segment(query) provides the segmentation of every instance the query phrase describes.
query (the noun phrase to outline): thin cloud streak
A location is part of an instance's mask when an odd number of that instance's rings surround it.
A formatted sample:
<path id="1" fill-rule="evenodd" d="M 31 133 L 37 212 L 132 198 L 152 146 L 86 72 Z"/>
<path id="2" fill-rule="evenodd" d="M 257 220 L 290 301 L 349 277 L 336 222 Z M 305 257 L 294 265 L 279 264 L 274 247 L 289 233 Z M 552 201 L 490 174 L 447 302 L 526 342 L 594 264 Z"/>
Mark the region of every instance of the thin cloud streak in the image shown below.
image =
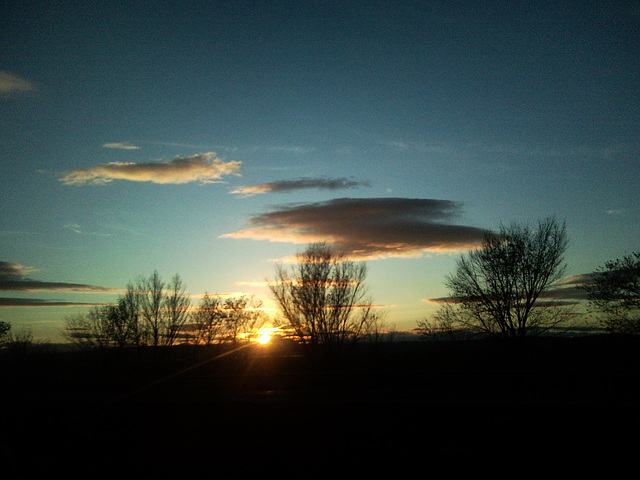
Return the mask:
<path id="1" fill-rule="evenodd" d="M 102 145 L 103 148 L 115 149 L 130 150 L 136 150 L 141 148 L 128 142 L 113 142 L 111 143 L 107 143 Z"/>
<path id="2" fill-rule="evenodd" d="M 275 285 L 279 282 L 273 281 L 238 281 L 237 280 L 236 285 L 242 286 L 257 287 L 268 287 L 274 285 Z"/>
<path id="3" fill-rule="evenodd" d="M 399 198 L 371 198 L 365 199 L 341 198 L 324 202 L 295 204 L 277 207 L 272 211 L 249 218 L 249 228 L 221 236 L 228 238 L 262 240 L 300 244 L 324 241 L 333 245 L 337 250 L 354 259 L 419 256 L 425 251 L 452 251 L 469 248 L 477 244 L 485 233 L 485 229 L 449 223 L 461 215 L 462 207 L 460 203 L 446 200 Z"/>
<path id="4" fill-rule="evenodd" d="M 94 236 L 107 237 L 112 235 L 107 233 L 91 232 L 86 232 L 81 225 L 77 224 L 65 224 L 62 228 L 73 232 L 79 235 L 85 235 Z"/>
<path id="5" fill-rule="evenodd" d="M 75 302 L 29 298 L 25 298 L 5 297 L 0 299 L 0 308 L 32 307 L 58 307 L 93 306 L 104 305 L 101 303 L 79 302 Z"/>
<path id="6" fill-rule="evenodd" d="M 208 152 L 187 157 L 179 157 L 167 162 L 151 162 L 143 163 L 121 162 L 114 162 L 84 169 L 77 169 L 66 173 L 59 179 L 63 184 L 80 186 L 89 184 L 98 185 L 106 184 L 116 180 L 124 180 L 138 182 L 150 182 L 158 184 L 182 184 L 192 182 L 211 183 L 227 175 L 238 174 L 242 162 L 235 161 L 225 162 L 218 158 L 214 152 Z"/>
<path id="7" fill-rule="evenodd" d="M 538 297 L 543 301 L 548 301 L 547 304 L 560 305 L 573 305 L 588 299 L 588 293 L 582 286 L 593 281 L 601 273 L 597 272 L 590 272 L 592 273 L 579 274 L 571 276 L 560 282 L 550 287 Z M 422 300 L 425 302 L 435 304 L 460 303 L 462 299 L 457 297 L 447 296 L 448 297 L 428 298 Z"/>
<path id="8" fill-rule="evenodd" d="M 33 271 L 34 269 L 15 263 L 0 261 L 0 291 L 19 291 L 23 292 L 44 291 L 59 291 L 78 292 L 101 293 L 109 293 L 114 292 L 114 289 L 100 286 L 63 282 L 55 282 L 35 280 L 26 276 L 26 274 Z"/>
<path id="9" fill-rule="evenodd" d="M 21 94 L 31 92 L 37 90 L 36 86 L 31 82 L 27 80 L 5 71 L 0 71 L 0 94 L 7 96 L 15 94 Z"/>
<path id="10" fill-rule="evenodd" d="M 246 197 L 258 194 L 273 193 L 287 193 L 299 190 L 307 189 L 336 190 L 355 188 L 362 186 L 370 186 L 369 182 L 362 182 L 348 179 L 343 177 L 339 178 L 313 177 L 304 177 L 292 180 L 282 180 L 250 186 L 241 186 L 230 193 L 245 195 Z"/>
<path id="11" fill-rule="evenodd" d="M 397 153 L 415 153 L 426 154 L 432 157 L 439 157 L 465 159 L 472 159 L 481 154 L 504 156 L 511 158 L 518 157 L 526 159 L 531 158 L 539 158 L 556 159 L 565 158 L 610 160 L 620 156 L 635 154 L 639 151 L 637 144 L 625 143 L 613 143 L 600 146 L 569 145 L 562 147 L 535 146 L 508 143 L 502 144 L 458 143 L 443 143 L 431 144 L 423 142 L 406 142 L 401 140 L 377 142 L 384 148 L 392 150 Z"/>

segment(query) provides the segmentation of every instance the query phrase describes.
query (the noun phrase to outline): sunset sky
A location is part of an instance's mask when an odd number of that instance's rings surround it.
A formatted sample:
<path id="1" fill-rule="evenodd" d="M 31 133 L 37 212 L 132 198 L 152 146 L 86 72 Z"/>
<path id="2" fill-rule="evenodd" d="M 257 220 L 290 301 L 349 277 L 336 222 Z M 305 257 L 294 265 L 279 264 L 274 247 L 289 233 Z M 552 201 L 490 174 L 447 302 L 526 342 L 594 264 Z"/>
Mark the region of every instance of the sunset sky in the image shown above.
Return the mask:
<path id="1" fill-rule="evenodd" d="M 388 323 L 407 331 L 436 308 L 425 300 L 444 296 L 443 277 L 454 269 L 456 257 L 501 222 L 534 222 L 551 214 L 566 222 L 571 243 L 566 258 L 569 276 L 590 273 L 605 262 L 640 249 L 640 95 L 640 6 L 639 2 L 312 1 L 72 2 L 14 0 L 3 7 L 0 56 L 0 319 L 31 330 L 38 337 L 54 340 L 66 316 L 89 309 L 88 304 L 114 301 L 129 281 L 157 270 L 166 279 L 179 272 L 191 293 L 249 293 L 271 302 L 264 282 L 275 277 L 274 261 L 292 256 L 313 241 L 326 240 L 369 265 L 368 283 L 373 303 L 384 307 Z"/>

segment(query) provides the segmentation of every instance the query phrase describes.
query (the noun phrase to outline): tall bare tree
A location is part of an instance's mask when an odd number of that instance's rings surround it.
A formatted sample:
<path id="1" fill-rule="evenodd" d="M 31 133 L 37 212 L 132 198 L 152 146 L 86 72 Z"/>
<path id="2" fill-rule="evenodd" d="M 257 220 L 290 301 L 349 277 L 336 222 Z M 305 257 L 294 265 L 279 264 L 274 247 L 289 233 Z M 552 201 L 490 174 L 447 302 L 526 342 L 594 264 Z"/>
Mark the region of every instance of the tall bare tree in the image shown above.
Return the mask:
<path id="1" fill-rule="evenodd" d="M 177 339 L 188 319 L 189 313 L 190 301 L 189 297 L 185 294 L 186 287 L 179 274 L 175 274 L 167 287 L 164 299 L 163 343 L 166 345 L 173 345 Z"/>
<path id="2" fill-rule="evenodd" d="M 373 323 L 380 318 L 374 312 L 371 302 L 365 298 L 367 292 L 364 283 L 367 271 L 365 264 L 358 264 L 346 259 L 324 243 L 315 243 L 308 246 L 305 251 L 297 255 L 297 264 L 288 269 L 279 263 L 276 270 L 276 280 L 270 287 L 279 307 L 287 328 L 291 328 L 301 343 L 325 352 L 336 350 L 346 343 L 359 340 L 369 332 Z"/>
<path id="3" fill-rule="evenodd" d="M 140 311 L 143 324 L 143 330 L 145 339 L 147 343 L 153 346 L 158 346 L 162 344 L 163 324 L 164 282 L 158 272 L 154 271 L 148 278 L 141 277 L 138 279 L 137 288 L 140 300 Z"/>
<path id="4" fill-rule="evenodd" d="M 458 260 L 455 273 L 447 277 L 445 284 L 450 292 L 450 302 L 443 307 L 444 311 L 439 312 L 440 317 L 453 318 L 463 326 L 506 338 L 521 338 L 534 333 L 540 333 L 567 320 L 569 313 L 564 307 L 541 300 L 541 295 L 563 277 L 566 267 L 563 262 L 568 243 L 565 223 L 561 224 L 552 216 L 538 222 L 537 228 L 515 223 L 507 226 L 501 225 L 498 233 L 487 233 L 479 247 L 470 251 Z"/>
<path id="5" fill-rule="evenodd" d="M 129 340 L 132 345 L 137 346 L 141 346 L 143 343 L 143 326 L 141 321 L 140 292 L 133 283 L 129 282 L 127 285 L 126 291 L 119 301 L 120 307 L 124 315 L 128 322 Z"/>

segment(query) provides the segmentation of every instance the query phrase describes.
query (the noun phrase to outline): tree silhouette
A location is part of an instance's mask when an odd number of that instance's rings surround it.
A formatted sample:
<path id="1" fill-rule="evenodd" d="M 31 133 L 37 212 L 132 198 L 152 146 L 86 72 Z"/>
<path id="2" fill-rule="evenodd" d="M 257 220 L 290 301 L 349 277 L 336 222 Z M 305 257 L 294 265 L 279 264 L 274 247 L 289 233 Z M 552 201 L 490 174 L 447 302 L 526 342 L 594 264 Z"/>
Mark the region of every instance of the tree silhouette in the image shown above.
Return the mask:
<path id="1" fill-rule="evenodd" d="M 222 306 L 222 300 L 217 296 L 205 294 L 191 315 L 191 322 L 189 326 L 192 333 L 193 343 L 198 344 L 211 345 L 219 342 L 224 335 L 225 324 L 224 320 L 225 316 Z"/>
<path id="2" fill-rule="evenodd" d="M 358 264 L 346 259 L 324 243 L 315 243 L 308 246 L 305 251 L 297 255 L 297 263 L 288 270 L 280 263 L 276 269 L 276 280 L 270 287 L 280 309 L 286 328 L 292 329 L 299 343 L 309 346 L 312 352 L 321 352 L 326 353 L 339 351 L 343 345 L 356 341 L 364 337 L 378 321 L 379 317 L 373 309 L 370 301 L 365 299 L 366 291 L 364 283 L 367 271 L 365 264 Z"/>
<path id="3" fill-rule="evenodd" d="M 185 294 L 185 286 L 179 275 L 176 273 L 168 285 L 164 298 L 164 320 L 163 331 L 164 343 L 167 345 L 173 345 L 176 341 L 184 326 L 187 322 L 189 315 L 190 299 Z"/>
<path id="4" fill-rule="evenodd" d="M 592 309 L 605 315 L 602 320 L 607 330 L 612 333 L 640 333 L 640 252 L 635 252 L 630 255 L 606 263 L 604 267 L 601 267 L 592 280 L 584 285 Z"/>
<path id="5" fill-rule="evenodd" d="M 154 346 L 159 346 L 162 342 L 163 318 L 164 283 L 159 273 L 155 271 L 147 278 L 141 277 L 138 279 L 137 288 L 140 300 L 140 308 L 141 318 L 143 322 L 143 330 L 146 342 Z"/>
<path id="6" fill-rule="evenodd" d="M 169 283 L 165 284 L 158 272 L 154 271 L 148 278 L 140 277 L 135 284 L 129 283 L 124 295 L 120 296 L 115 304 L 94 307 L 86 314 L 80 314 L 66 319 L 65 334 L 69 340 L 87 347 L 106 347 L 115 346 L 120 347 L 149 345 L 157 347 L 174 345 L 188 319 L 190 302 L 185 293 L 185 285 L 177 273 Z"/>
<path id="7" fill-rule="evenodd" d="M 461 326 L 506 338 L 522 338 L 528 335 L 541 333 L 567 320 L 569 312 L 566 308 L 554 303 L 541 301 L 541 297 L 549 287 L 562 278 L 566 268 L 562 261 L 568 245 L 565 223 L 559 224 L 553 216 L 538 222 L 537 229 L 513 222 L 510 226 L 501 225 L 498 233 L 487 233 L 479 247 L 470 251 L 458 260 L 455 272 L 447 277 L 445 284 L 451 293 L 449 299 L 435 317 L 451 322 L 453 318 Z"/>
<path id="8" fill-rule="evenodd" d="M 0 344 L 4 342 L 9 336 L 12 326 L 9 322 L 4 321 L 0 321 Z"/>
<path id="9" fill-rule="evenodd" d="M 231 342 L 236 342 L 243 336 L 249 338 L 257 332 L 264 324 L 266 320 L 262 306 L 262 302 L 258 301 L 252 297 L 244 295 L 227 298 L 223 304 L 225 332 L 226 336 Z"/>

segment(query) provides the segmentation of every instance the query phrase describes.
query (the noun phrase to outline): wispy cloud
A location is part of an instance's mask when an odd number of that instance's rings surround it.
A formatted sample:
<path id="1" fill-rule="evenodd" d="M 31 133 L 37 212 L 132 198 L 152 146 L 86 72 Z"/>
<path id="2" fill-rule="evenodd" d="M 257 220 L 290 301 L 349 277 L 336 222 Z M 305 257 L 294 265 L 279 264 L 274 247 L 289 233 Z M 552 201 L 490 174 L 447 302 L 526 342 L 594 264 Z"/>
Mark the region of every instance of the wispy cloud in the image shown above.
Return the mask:
<path id="1" fill-rule="evenodd" d="M 465 142 L 459 143 L 446 142 L 442 143 L 408 142 L 400 140 L 393 141 L 382 141 L 378 144 L 386 149 L 390 149 L 397 153 L 417 153 L 432 156 L 454 157 L 464 159 L 475 158 L 479 155 L 486 155 L 512 158 L 516 157 L 525 158 L 570 158 L 591 159 L 596 158 L 611 159 L 621 155 L 637 154 L 637 145 L 626 143 L 616 143 L 592 146 L 586 145 L 566 145 L 562 146 L 518 144 L 507 143 L 501 144 L 469 143 Z"/>
<path id="2" fill-rule="evenodd" d="M 30 298 L 0 297 L 0 308 L 5 307 L 63 307 L 86 306 L 102 305 L 92 302 L 76 302 L 53 300 Z"/>
<path id="3" fill-rule="evenodd" d="M 625 211 L 621 209 L 610 209 L 606 211 L 607 216 L 608 215 L 615 216 L 623 216 L 625 213 Z"/>
<path id="4" fill-rule="evenodd" d="M 417 256 L 426 251 L 449 251 L 470 248 L 483 238 L 485 230 L 477 227 L 451 224 L 463 212 L 461 203 L 446 200 L 399 198 L 373 198 L 365 199 L 341 198 L 324 202 L 295 204 L 276 207 L 273 211 L 255 216 L 248 220 L 249 228 L 222 236 L 227 238 L 265 240 L 277 242 L 306 243 L 325 241 L 352 258 L 367 259 L 386 257 Z"/>
<path id="5" fill-rule="evenodd" d="M 179 142 L 161 141 L 143 141 L 139 143 L 169 147 L 196 149 L 212 149 L 219 151 L 232 152 L 242 154 L 254 154 L 258 153 L 296 155 L 303 155 L 314 152 L 317 148 L 298 145 L 231 145 L 208 143 L 210 144 L 198 143 L 200 144 Z"/>
<path id="6" fill-rule="evenodd" d="M 124 180 L 138 182 L 150 182 L 160 184 L 182 184 L 191 182 L 212 183 L 227 175 L 237 174 L 241 166 L 241 162 L 234 161 L 226 162 L 216 157 L 216 153 L 209 152 L 186 157 L 179 157 L 167 162 L 151 162 L 143 163 L 121 162 L 114 162 L 84 169 L 77 169 L 66 173 L 59 179 L 64 185 L 106 184 L 116 180 Z"/>
<path id="7" fill-rule="evenodd" d="M 240 286 L 259 287 L 268 287 L 276 284 L 279 282 L 274 281 L 270 281 L 264 280 L 266 281 L 239 281 L 235 282 L 236 284 Z"/>
<path id="8" fill-rule="evenodd" d="M 36 280 L 26 276 L 34 271 L 35 269 L 11 262 L 0 261 L 0 291 L 19 291 L 23 292 L 44 291 L 90 292 L 91 293 L 102 293 L 113 292 L 114 290 L 106 287 L 84 284 L 44 281 Z"/>
<path id="9" fill-rule="evenodd" d="M 101 146 L 104 148 L 114 149 L 133 150 L 140 149 L 140 147 L 132 144 L 128 142 L 115 142 L 111 143 L 106 143 Z"/>
<path id="10" fill-rule="evenodd" d="M 37 90 L 35 84 L 27 80 L 5 71 L 0 71 L 0 94 L 5 96 L 32 92 Z"/>
<path id="11" fill-rule="evenodd" d="M 73 223 L 75 224 L 67 224 L 63 225 L 63 229 L 69 230 L 77 234 L 82 235 L 103 236 L 103 237 L 110 236 L 111 236 L 111 234 L 105 233 L 93 232 L 89 232 L 85 231 L 81 225 L 77 224 Z"/>
<path id="12" fill-rule="evenodd" d="M 360 186 L 370 186 L 369 182 L 363 182 L 349 179 L 344 177 L 338 178 L 314 177 L 303 177 L 298 179 L 288 180 L 282 180 L 250 186 L 242 186 L 235 189 L 230 193 L 240 194 L 247 196 L 268 193 L 286 193 L 298 190 L 309 189 L 334 190 L 356 188 Z"/>

